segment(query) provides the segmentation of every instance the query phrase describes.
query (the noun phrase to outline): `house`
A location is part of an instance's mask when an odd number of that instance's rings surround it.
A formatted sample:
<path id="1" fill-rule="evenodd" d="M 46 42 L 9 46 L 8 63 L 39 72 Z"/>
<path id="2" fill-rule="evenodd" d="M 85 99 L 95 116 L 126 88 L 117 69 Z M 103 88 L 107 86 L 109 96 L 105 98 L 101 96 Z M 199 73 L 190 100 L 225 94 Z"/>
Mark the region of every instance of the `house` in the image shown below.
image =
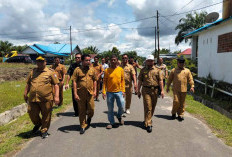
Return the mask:
<path id="1" fill-rule="evenodd" d="M 63 57 L 67 57 L 71 55 L 71 49 L 70 44 L 53 44 L 45 45 L 35 44 L 30 46 L 29 46 L 21 52 L 23 53 L 21 54 L 26 54 L 30 55 L 31 59 L 34 60 L 35 60 L 37 55 L 43 55 L 48 58 L 51 57 L 51 58 L 57 56 Z M 78 45 L 73 44 L 72 47 L 72 54 L 78 53 L 82 52 L 81 51 Z"/>
<path id="2" fill-rule="evenodd" d="M 223 9 L 223 18 L 206 25 L 184 36 L 186 38 L 192 38 L 192 58 L 198 60 L 198 77 L 204 77 L 206 78 L 209 74 L 215 80 L 223 81 L 232 84 L 232 47 L 232 0 L 229 0 L 231 8 Z M 225 13 L 225 11 L 229 11 L 231 13 Z M 228 3 L 228 1 L 225 2 Z M 222 6 L 225 7 L 225 5 Z"/>
<path id="3" fill-rule="evenodd" d="M 189 48 L 187 49 L 182 52 L 177 55 L 179 56 L 183 56 L 188 59 L 191 58 L 192 50 L 193 49 Z"/>

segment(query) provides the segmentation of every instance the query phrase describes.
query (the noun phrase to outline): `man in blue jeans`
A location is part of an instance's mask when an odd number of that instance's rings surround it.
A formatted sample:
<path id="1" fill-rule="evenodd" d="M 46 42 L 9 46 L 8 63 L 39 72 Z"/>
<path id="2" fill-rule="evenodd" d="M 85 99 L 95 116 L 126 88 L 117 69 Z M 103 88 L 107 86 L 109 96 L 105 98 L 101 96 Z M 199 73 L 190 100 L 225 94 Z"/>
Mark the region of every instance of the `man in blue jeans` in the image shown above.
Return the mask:
<path id="1" fill-rule="evenodd" d="M 122 119 L 122 115 L 124 112 L 124 105 L 125 87 L 124 72 L 122 68 L 118 66 L 118 60 L 117 56 L 113 55 L 112 54 L 110 61 L 110 68 L 106 69 L 104 74 L 103 83 L 103 90 L 102 95 L 104 100 L 105 100 L 107 96 L 108 115 L 108 119 L 110 123 L 106 128 L 109 129 L 116 126 L 115 124 L 114 115 L 114 101 L 116 98 L 116 101 L 118 108 L 117 118 L 120 124 L 123 125 L 124 123 L 124 121 Z"/>

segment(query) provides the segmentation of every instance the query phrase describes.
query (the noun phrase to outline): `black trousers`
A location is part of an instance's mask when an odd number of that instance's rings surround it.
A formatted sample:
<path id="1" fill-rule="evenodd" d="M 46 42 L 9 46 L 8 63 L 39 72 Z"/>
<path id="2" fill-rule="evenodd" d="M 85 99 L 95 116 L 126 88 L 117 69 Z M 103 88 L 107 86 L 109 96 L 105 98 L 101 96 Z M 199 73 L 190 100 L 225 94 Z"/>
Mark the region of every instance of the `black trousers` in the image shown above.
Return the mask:
<path id="1" fill-rule="evenodd" d="M 79 114 L 78 109 L 78 105 L 76 101 L 74 95 L 74 91 L 72 87 L 72 95 L 73 107 L 75 116 L 78 116 Z"/>

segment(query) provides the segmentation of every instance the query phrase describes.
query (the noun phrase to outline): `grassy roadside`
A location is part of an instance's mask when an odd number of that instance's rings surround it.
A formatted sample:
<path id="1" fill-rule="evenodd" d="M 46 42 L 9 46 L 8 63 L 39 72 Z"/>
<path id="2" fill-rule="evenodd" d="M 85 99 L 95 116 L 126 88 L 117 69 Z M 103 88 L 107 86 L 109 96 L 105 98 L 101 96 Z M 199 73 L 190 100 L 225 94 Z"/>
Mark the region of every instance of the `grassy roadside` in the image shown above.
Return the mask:
<path id="1" fill-rule="evenodd" d="M 33 136 L 30 131 L 32 130 L 33 126 L 33 125 L 30 120 L 28 114 L 24 114 L 26 115 L 20 117 L 16 120 L 6 125 L 2 126 L 0 126 L 0 156 L 2 156 L 6 154 L 6 153 L 15 152 L 21 149 L 24 143 L 30 139 L 34 137 Z M 59 108 L 54 109 L 53 112 L 53 118 L 56 117 L 56 113 L 62 112 L 62 111 L 66 110 L 71 102 L 71 91 L 70 89 L 64 92 L 64 100 L 63 104 L 65 104 Z"/>
<path id="2" fill-rule="evenodd" d="M 24 80 L 20 80 L 22 81 L 8 81 L 1 83 L 0 84 L 0 113 L 1 113 L 8 110 L 13 108 L 14 107 L 23 103 L 24 103 L 23 96 L 24 91 L 26 84 Z"/>
<path id="3" fill-rule="evenodd" d="M 199 102 L 195 101 L 191 95 L 187 95 L 186 100 L 186 111 L 193 115 L 195 117 L 199 119 L 205 123 L 210 127 L 212 131 L 215 135 L 223 140 L 228 146 L 232 146 L 232 120 L 228 118 L 220 113 L 210 108 Z M 173 94 L 171 90 L 169 94 L 171 96 L 173 96 Z"/>

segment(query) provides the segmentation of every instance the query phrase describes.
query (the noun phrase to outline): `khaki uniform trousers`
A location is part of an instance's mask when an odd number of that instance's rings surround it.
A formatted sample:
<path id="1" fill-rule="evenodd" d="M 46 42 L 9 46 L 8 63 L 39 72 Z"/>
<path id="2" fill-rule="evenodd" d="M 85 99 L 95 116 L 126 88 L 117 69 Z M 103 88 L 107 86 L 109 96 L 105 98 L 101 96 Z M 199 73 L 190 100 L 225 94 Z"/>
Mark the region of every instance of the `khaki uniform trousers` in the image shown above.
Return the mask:
<path id="1" fill-rule="evenodd" d="M 124 108 L 129 109 L 130 109 L 132 96 L 132 83 L 130 84 L 125 87 L 125 101 L 126 107 Z"/>
<path id="2" fill-rule="evenodd" d="M 152 117 L 154 113 L 157 102 L 157 97 L 158 89 L 152 89 L 144 87 L 142 89 L 143 102 L 144 106 L 144 115 L 145 127 L 150 126 L 152 126 Z"/>
<path id="3" fill-rule="evenodd" d="M 43 133 L 47 131 L 49 129 L 51 121 L 52 109 L 53 101 L 48 101 L 50 102 L 29 102 L 28 109 L 29 116 L 31 120 L 34 125 L 41 125 L 41 133 Z M 40 117 L 40 113 L 41 111 L 42 118 Z"/>
<path id="4" fill-rule="evenodd" d="M 78 103 L 79 119 L 81 128 L 85 128 L 87 127 L 86 118 L 86 113 L 88 117 L 88 118 L 92 118 L 94 114 L 94 96 L 88 93 L 90 92 L 87 91 L 83 92 L 83 90 L 80 94 L 78 91 L 78 95 L 80 99 L 77 103 Z"/>
<path id="5" fill-rule="evenodd" d="M 63 85 L 59 84 L 59 98 L 60 102 L 59 102 L 58 106 L 61 106 L 63 103 Z"/>
<path id="6" fill-rule="evenodd" d="M 177 112 L 178 116 L 182 116 L 184 115 L 185 107 L 185 100 L 187 92 L 180 92 L 173 90 L 173 97 L 174 95 L 173 103 L 172 114 L 176 114 Z"/>

